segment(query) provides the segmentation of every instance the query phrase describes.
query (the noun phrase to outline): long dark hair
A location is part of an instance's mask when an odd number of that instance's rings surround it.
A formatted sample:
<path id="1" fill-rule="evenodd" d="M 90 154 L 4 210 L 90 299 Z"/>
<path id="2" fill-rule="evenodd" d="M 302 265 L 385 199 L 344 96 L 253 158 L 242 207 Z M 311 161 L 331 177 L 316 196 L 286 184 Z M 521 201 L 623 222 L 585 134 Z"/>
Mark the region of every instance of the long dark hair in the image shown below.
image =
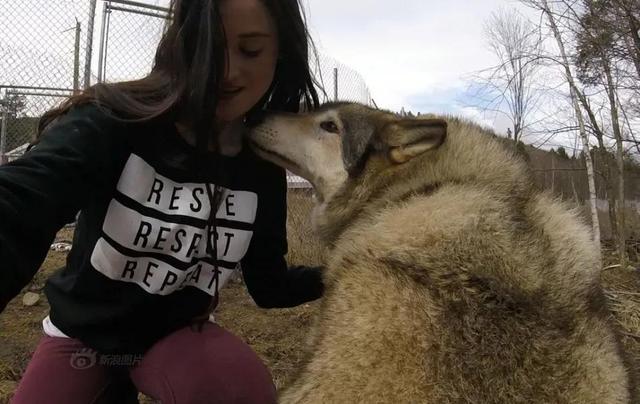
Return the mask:
<path id="1" fill-rule="evenodd" d="M 224 29 L 219 10 L 219 0 L 172 0 L 170 7 L 171 18 L 157 49 L 151 72 L 141 79 L 114 83 L 98 83 L 67 99 L 60 106 L 45 113 L 39 122 L 38 137 L 47 125 L 76 105 L 94 103 L 106 107 L 116 118 L 141 122 L 168 115 L 185 122 L 196 135 L 199 144 L 208 145 L 206 138 L 212 135 L 215 123 L 211 116 L 217 105 L 216 92 L 224 77 L 227 49 Z M 277 25 L 280 52 L 272 86 L 249 114 L 261 109 L 268 109 L 297 112 L 303 103 L 308 110 L 317 107 L 319 102 L 314 79 L 309 67 L 309 51 L 315 51 L 307 30 L 304 15 L 298 0 L 262 0 Z"/>

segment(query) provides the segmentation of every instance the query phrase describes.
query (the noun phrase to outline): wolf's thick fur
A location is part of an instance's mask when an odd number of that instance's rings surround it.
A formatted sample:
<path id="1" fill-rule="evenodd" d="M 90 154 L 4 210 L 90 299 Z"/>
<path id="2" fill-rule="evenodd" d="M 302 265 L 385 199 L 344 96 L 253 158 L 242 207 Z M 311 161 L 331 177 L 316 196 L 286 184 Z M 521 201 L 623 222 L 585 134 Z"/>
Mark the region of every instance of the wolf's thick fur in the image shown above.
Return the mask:
<path id="1" fill-rule="evenodd" d="M 351 170 L 330 193 L 325 191 L 314 214 L 317 229 L 330 248 L 326 276 L 326 293 L 313 328 L 308 362 L 292 385 L 281 394 L 282 403 L 631 403 L 633 384 L 601 289 L 597 250 L 588 230 L 575 213 L 549 195 L 535 189 L 525 164 L 479 126 L 456 119 L 447 119 L 446 138 L 425 152 L 394 160 L 388 139 L 408 128 L 397 116 L 356 105 L 329 105 L 312 117 L 322 113 L 337 121 L 342 139 L 335 164 L 364 158 L 360 168 Z M 255 136 L 263 152 L 283 142 L 295 142 L 280 133 L 287 130 L 276 116 L 255 133 L 270 133 L 266 142 Z M 365 138 L 369 152 L 361 147 L 356 156 L 345 156 L 346 144 L 356 144 Z M 285 154 L 299 173 L 310 175 L 302 160 Z M 361 134 L 363 126 L 373 133 Z M 283 160 L 264 154 L 278 163 Z"/>

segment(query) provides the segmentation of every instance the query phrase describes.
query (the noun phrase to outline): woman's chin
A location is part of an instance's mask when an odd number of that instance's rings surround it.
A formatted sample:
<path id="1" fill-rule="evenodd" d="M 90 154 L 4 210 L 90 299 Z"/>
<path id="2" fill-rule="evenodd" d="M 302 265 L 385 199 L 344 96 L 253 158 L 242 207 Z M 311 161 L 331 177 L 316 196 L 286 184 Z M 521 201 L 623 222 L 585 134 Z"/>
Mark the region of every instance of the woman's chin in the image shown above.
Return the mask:
<path id="1" fill-rule="evenodd" d="M 233 105 L 233 103 L 228 101 L 221 101 L 216 110 L 216 119 L 221 122 L 231 122 L 241 118 L 245 116 L 249 109 L 238 105 Z"/>
<path id="2" fill-rule="evenodd" d="M 220 123 L 228 123 L 237 120 L 243 116 L 242 114 L 234 113 L 229 113 L 225 112 L 217 112 L 216 115 L 216 121 Z"/>

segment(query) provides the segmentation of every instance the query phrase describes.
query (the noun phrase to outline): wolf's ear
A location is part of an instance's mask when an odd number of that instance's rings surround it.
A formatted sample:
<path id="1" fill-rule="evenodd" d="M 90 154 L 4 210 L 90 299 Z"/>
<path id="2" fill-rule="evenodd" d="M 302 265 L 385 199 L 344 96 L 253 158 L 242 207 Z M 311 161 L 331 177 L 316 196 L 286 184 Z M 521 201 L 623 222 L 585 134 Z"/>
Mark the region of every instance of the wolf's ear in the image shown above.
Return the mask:
<path id="1" fill-rule="evenodd" d="M 359 119 L 355 117 L 343 117 L 342 123 L 344 127 L 344 132 L 342 138 L 342 143 L 343 161 L 347 172 L 352 175 L 362 168 L 365 161 L 367 152 L 371 144 L 375 128 L 373 124 L 365 119 Z"/>
<path id="2" fill-rule="evenodd" d="M 388 155 L 391 160 L 396 163 L 403 163 L 429 150 L 436 149 L 442 145 L 447 135 L 447 122 L 442 119 L 403 119 L 397 121 L 388 123 L 384 128 L 382 132 L 381 139 L 386 145 L 388 149 Z"/>

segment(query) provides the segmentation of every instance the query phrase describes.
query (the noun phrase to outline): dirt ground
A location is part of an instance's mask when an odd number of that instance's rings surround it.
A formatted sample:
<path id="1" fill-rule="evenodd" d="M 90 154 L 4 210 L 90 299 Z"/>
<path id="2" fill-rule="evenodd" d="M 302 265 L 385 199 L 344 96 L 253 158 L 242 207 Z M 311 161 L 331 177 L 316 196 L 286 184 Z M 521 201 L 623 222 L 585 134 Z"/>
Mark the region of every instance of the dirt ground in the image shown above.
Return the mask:
<path id="1" fill-rule="evenodd" d="M 242 283 L 232 281 L 221 293 L 221 302 L 216 318 L 219 323 L 242 338 L 257 351 L 272 371 L 277 386 L 281 387 L 293 376 L 300 365 L 305 344 L 305 339 L 312 317 L 318 306 L 317 302 L 290 309 L 265 310 L 257 308 L 247 293 Z M 0 316 L 0 404 L 7 402 L 22 374 L 41 334 L 41 321 L 48 313 L 48 305 L 42 293 L 42 288 L 47 277 L 56 269 L 64 265 L 66 252 L 50 251 L 45 263 L 29 286 L 15 299 Z M 640 363 L 640 278 L 639 271 L 624 270 L 614 267 L 603 271 L 603 279 L 609 300 L 617 321 L 622 325 L 624 346 L 635 360 L 636 365 Z M 293 231 L 293 229 L 308 228 L 304 214 L 290 216 L 291 239 L 289 259 L 292 264 L 300 263 L 315 264 L 320 260 L 320 252 L 309 247 L 310 235 Z M 40 300 L 36 305 L 28 307 L 23 305 L 22 298 L 27 290 L 40 294 Z M 71 232 L 68 228 L 58 234 L 58 240 L 71 240 Z M 605 254 L 605 267 L 613 263 L 612 252 Z M 151 402 L 143 398 L 143 403 Z"/>

